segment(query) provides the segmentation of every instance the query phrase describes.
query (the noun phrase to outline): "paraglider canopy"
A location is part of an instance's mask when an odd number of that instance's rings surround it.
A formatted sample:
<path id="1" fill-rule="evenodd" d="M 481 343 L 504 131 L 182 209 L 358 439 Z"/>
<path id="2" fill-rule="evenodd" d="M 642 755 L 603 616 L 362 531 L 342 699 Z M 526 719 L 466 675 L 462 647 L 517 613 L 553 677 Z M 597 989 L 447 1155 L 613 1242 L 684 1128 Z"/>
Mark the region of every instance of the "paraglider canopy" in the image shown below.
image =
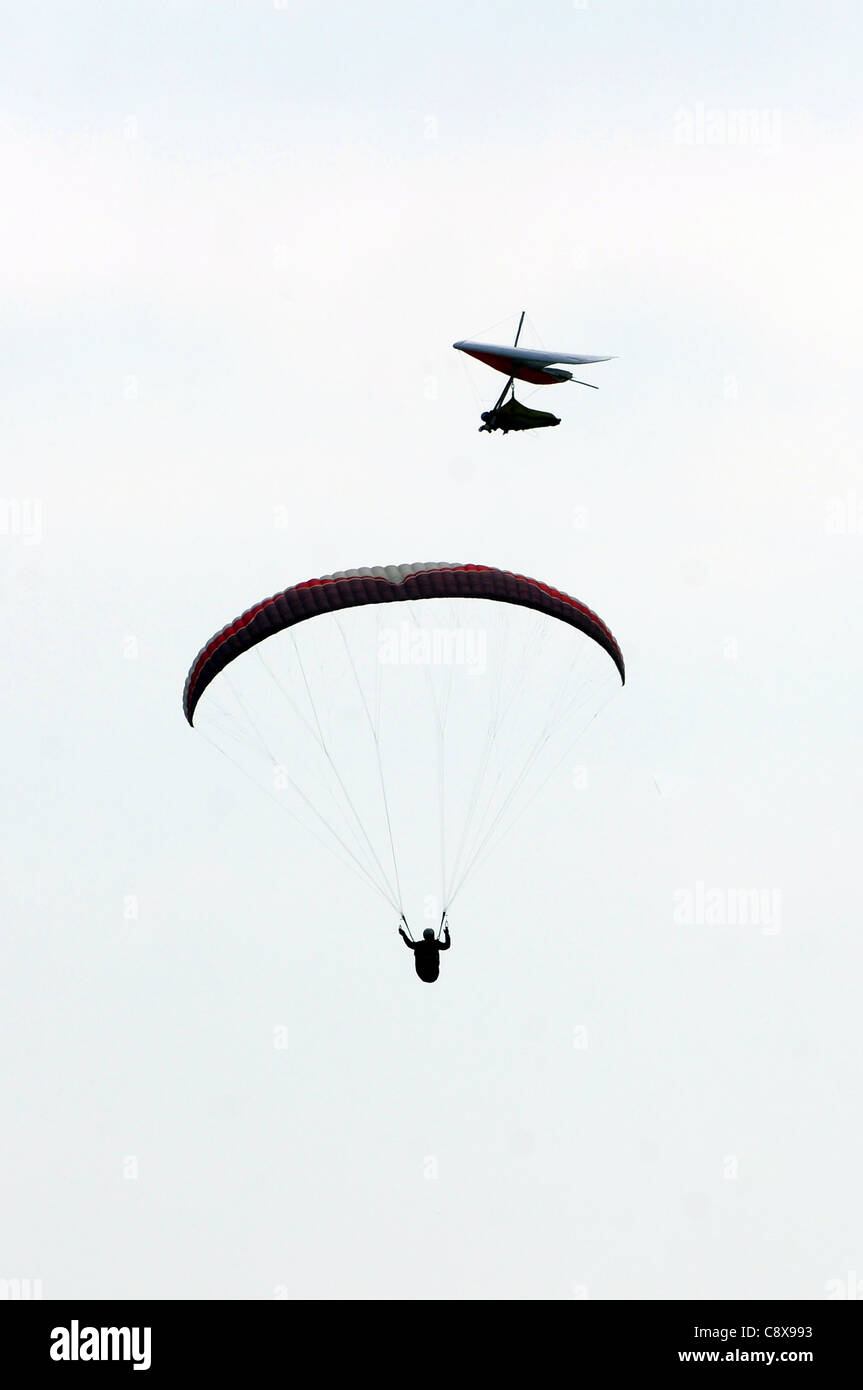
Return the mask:
<path id="1" fill-rule="evenodd" d="M 188 675 L 183 698 L 184 714 L 191 725 L 200 698 L 214 677 L 241 654 L 276 633 L 321 614 L 365 605 L 436 598 L 473 598 L 490 599 L 534 609 L 580 629 L 606 651 L 618 669 L 621 681 L 625 680 L 623 654 L 609 629 L 596 614 L 576 599 L 537 580 L 484 565 L 424 562 L 344 571 L 301 583 L 257 604 L 220 631 L 200 651 Z"/>
<path id="2" fill-rule="evenodd" d="M 341 571 L 293 585 L 254 605 L 207 641 L 189 670 L 182 704 L 188 722 L 406 920 L 418 903 L 429 899 L 429 878 L 437 860 L 440 877 L 435 910 L 443 920 L 455 897 L 565 759 L 571 746 L 625 679 L 622 653 L 610 630 L 598 615 L 575 597 L 526 575 L 479 564 L 424 562 Z"/>

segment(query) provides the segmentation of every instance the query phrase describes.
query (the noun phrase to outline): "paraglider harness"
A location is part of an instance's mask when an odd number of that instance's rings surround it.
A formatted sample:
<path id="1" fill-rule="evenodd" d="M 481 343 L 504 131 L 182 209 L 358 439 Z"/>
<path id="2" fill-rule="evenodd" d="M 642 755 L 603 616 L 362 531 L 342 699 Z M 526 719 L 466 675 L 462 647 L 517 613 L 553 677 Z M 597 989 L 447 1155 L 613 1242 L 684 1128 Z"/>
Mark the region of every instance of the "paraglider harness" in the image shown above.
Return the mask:
<path id="1" fill-rule="evenodd" d="M 434 940 L 440 941 L 442 938 L 442 934 L 445 926 L 448 926 L 446 909 L 442 914 L 439 926 Z M 400 922 L 406 929 L 409 940 L 417 945 L 417 939 L 413 937 L 411 930 L 405 915 L 401 913 Z"/>

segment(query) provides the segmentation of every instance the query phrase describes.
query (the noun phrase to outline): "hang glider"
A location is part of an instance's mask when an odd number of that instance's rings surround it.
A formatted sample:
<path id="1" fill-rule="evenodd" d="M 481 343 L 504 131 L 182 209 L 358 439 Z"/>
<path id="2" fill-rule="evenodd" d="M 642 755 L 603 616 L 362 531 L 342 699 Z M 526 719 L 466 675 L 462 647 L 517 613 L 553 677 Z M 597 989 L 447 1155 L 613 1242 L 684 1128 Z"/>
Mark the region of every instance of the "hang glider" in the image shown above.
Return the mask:
<path id="1" fill-rule="evenodd" d="M 515 400 L 513 383 L 516 379 L 539 385 L 571 382 L 598 389 L 594 384 L 575 379 L 573 374 L 555 364 L 584 365 L 614 360 L 609 356 L 599 356 L 568 354 L 551 351 L 520 348 L 518 343 L 525 315 L 522 311 L 513 347 L 464 340 L 454 343 L 453 347 L 508 376 L 507 384 L 491 411 L 482 413 L 483 424 L 481 431 L 537 428 L 560 423 L 559 419 L 547 412 L 530 410 Z M 503 404 L 509 391 L 513 392 L 509 404 L 518 409 L 511 412 L 512 424 L 496 423 L 503 413 Z"/>

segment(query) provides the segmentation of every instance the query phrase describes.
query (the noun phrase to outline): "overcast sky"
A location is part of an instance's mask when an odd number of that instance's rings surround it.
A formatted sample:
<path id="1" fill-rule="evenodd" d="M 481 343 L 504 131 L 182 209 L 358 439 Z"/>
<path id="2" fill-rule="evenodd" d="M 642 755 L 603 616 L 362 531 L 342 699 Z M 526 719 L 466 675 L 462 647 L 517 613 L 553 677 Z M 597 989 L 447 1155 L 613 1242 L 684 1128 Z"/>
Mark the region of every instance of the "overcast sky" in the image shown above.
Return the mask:
<path id="1" fill-rule="evenodd" d="M 863 480 L 859 455 L 862 15 L 857 4 L 566 3 L 178 3 L 5 5 L 0 73 L 3 637 L 2 1200 L 0 1278 L 40 1280 L 43 1297 L 802 1298 L 848 1295 L 863 1264 L 860 1097 L 860 713 Z M 433 989 L 415 980 L 391 912 L 186 726 L 180 703 L 187 668 L 208 636 L 257 599 L 316 574 L 428 558 L 513 568 L 577 595 L 607 620 L 627 657 L 627 683 L 452 911 L 453 948 Z M 505 438 L 476 432 L 503 379 L 451 350 L 456 338 L 510 335 L 527 308 L 526 345 L 618 356 L 589 374 L 600 391 L 563 386 L 524 397 L 564 417 L 557 430 Z M 735 905 L 757 889 L 757 919 L 735 924 Z"/>

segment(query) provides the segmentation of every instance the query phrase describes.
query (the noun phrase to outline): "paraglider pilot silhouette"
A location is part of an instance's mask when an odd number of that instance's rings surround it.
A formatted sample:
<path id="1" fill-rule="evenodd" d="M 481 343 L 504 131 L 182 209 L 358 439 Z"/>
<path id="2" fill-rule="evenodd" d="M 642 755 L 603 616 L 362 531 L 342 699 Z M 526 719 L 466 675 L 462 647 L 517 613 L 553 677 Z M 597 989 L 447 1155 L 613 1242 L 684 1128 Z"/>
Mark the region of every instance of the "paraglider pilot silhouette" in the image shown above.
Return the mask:
<path id="1" fill-rule="evenodd" d="M 406 946 L 413 951 L 416 974 L 422 982 L 433 983 L 438 979 L 440 969 L 439 952 L 450 949 L 451 941 L 449 928 L 445 912 L 441 920 L 441 927 L 443 931 L 443 939 L 439 941 L 433 929 L 429 927 L 424 929 L 421 940 L 414 941 L 405 929 L 408 925 L 404 915 L 401 920 L 404 926 L 400 925 L 398 930 Z"/>

